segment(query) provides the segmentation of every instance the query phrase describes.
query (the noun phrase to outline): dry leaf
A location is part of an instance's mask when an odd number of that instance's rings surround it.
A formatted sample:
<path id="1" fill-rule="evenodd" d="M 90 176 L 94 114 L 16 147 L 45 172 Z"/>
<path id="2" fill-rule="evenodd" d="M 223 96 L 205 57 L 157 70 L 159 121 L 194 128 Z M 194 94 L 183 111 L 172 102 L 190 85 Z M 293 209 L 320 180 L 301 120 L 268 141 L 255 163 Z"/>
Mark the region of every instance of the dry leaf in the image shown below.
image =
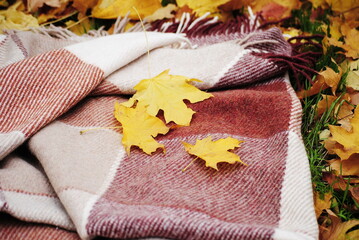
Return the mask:
<path id="1" fill-rule="evenodd" d="M 345 56 L 355 59 L 359 58 L 359 40 L 358 42 L 359 36 L 359 31 L 355 29 L 351 29 L 345 36 L 345 45 L 342 46 L 342 48 L 346 50 Z"/>
<path id="2" fill-rule="evenodd" d="M 319 193 L 315 191 L 314 194 L 314 199 L 315 209 L 316 217 L 318 218 L 321 214 L 323 210 L 326 210 L 330 208 L 331 206 L 331 198 L 333 197 L 332 194 L 328 193 L 324 194 L 323 200 L 322 197 L 321 199 Z"/>
<path id="3" fill-rule="evenodd" d="M 331 223 L 329 227 L 325 227 L 321 226 L 320 231 L 320 235 L 321 239 L 330 240 L 345 240 L 349 239 L 346 237 L 348 237 L 346 233 L 352 228 L 358 225 L 359 225 L 359 220 L 355 219 L 344 222 L 341 221 L 339 217 L 334 214 L 331 210 L 327 210 L 329 218 Z M 358 233 L 358 228 L 357 230 L 353 230 Z M 353 236 L 353 233 L 350 234 Z"/>
<path id="4" fill-rule="evenodd" d="M 9 7 L 8 9 L 0 11 L 0 34 L 4 33 L 3 32 L 2 30 L 8 29 L 27 30 L 31 27 L 39 27 L 39 25 L 37 19 L 32 16 L 33 15 L 26 14 L 21 11 L 17 10 L 22 6 L 22 2 L 20 1 Z"/>
<path id="5" fill-rule="evenodd" d="M 161 20 L 166 18 L 170 19 L 175 17 L 174 13 L 178 8 L 176 5 L 172 4 L 168 4 L 168 5 L 155 11 L 152 15 L 145 17 L 145 19 L 144 20 L 148 22 L 152 22 L 157 20 Z"/>
<path id="6" fill-rule="evenodd" d="M 5 0 L 0 0 L 0 7 L 8 7 L 9 5 L 9 3 Z"/>
<path id="7" fill-rule="evenodd" d="M 70 20 L 66 22 L 65 23 L 68 29 L 72 31 L 73 32 L 78 35 L 82 35 L 88 33 L 92 28 L 93 20 L 89 20 L 89 18 L 85 18 L 85 19 L 79 21 L 81 22 L 76 22 L 72 20 Z"/>
<path id="8" fill-rule="evenodd" d="M 163 110 L 166 123 L 172 121 L 179 125 L 185 126 L 189 125 L 193 115 L 195 112 L 191 109 L 187 107 L 183 100 L 188 100 L 193 103 L 202 101 L 213 96 L 213 95 L 202 91 L 189 83 L 193 81 L 200 81 L 195 79 L 190 79 L 186 77 L 178 75 L 169 75 L 169 70 L 166 70 L 157 76 L 150 79 L 145 79 L 138 83 L 134 88 L 136 92 L 128 102 L 122 103 L 122 105 L 129 107 L 133 106 L 137 100 L 140 105 L 147 106 L 147 113 L 152 116 L 156 116 L 160 110 Z"/>
<path id="9" fill-rule="evenodd" d="M 208 137 L 198 141 L 198 138 L 195 145 L 188 144 L 190 143 L 182 142 L 187 152 L 200 158 L 206 161 L 206 167 L 211 167 L 218 170 L 217 163 L 222 162 L 226 162 L 232 164 L 236 162 L 239 162 L 245 165 L 241 160 L 239 156 L 234 153 L 227 151 L 238 147 L 243 142 L 233 138 L 229 137 L 213 141 L 212 140 L 211 136 Z"/>
<path id="10" fill-rule="evenodd" d="M 312 2 L 314 8 L 316 8 L 320 7 L 325 8 L 327 7 L 326 0 L 310 0 L 308 1 Z"/>
<path id="11" fill-rule="evenodd" d="M 179 7 L 183 7 L 186 5 L 191 9 L 199 16 L 201 16 L 207 13 L 207 12 L 212 13 L 218 13 L 219 11 L 218 7 L 230 1 L 228 0 L 220 0 L 216 1 L 210 0 L 199 0 L 195 1 L 191 0 L 176 0 L 177 4 Z"/>
<path id="12" fill-rule="evenodd" d="M 27 0 L 27 7 L 30 12 L 35 12 L 45 4 L 48 6 L 56 8 L 61 6 L 61 1 L 59 0 Z"/>
<path id="13" fill-rule="evenodd" d="M 356 175 L 359 176 L 359 155 L 357 154 L 353 154 L 351 157 L 346 160 L 335 160 L 329 161 L 329 162 L 331 169 L 335 171 L 336 175 L 352 176 Z"/>
<path id="14" fill-rule="evenodd" d="M 257 0 L 255 1 L 250 1 L 250 5 L 252 8 L 254 12 L 259 12 L 263 10 L 267 5 L 274 3 L 277 5 L 281 6 L 281 7 L 286 10 L 283 13 L 282 18 L 288 17 L 293 9 L 297 8 L 301 5 L 300 1 L 296 0 Z"/>
<path id="15" fill-rule="evenodd" d="M 346 78 L 346 87 L 349 87 L 355 90 L 359 91 L 359 60 L 353 61 L 347 60 L 341 64 L 341 66 L 344 70 L 348 70 L 348 74 Z M 359 100 L 358 102 L 357 105 L 359 102 Z"/>
<path id="16" fill-rule="evenodd" d="M 262 16 L 267 20 L 272 21 L 279 20 L 283 18 L 283 16 L 286 16 L 288 11 L 288 7 L 285 7 L 275 2 L 270 2 L 264 6 L 263 7 L 261 11 L 262 11 Z"/>
<path id="17" fill-rule="evenodd" d="M 73 0 L 73 2 L 72 6 L 77 9 L 77 10 L 83 14 L 85 14 L 87 10 L 93 8 L 97 4 L 99 0 Z"/>
<path id="18" fill-rule="evenodd" d="M 320 116 L 331 107 L 333 103 L 337 100 L 336 106 L 335 104 L 334 109 L 334 111 L 332 111 L 332 116 L 337 119 L 340 120 L 351 118 L 353 115 L 352 109 L 353 111 L 354 107 L 348 103 L 350 101 L 350 97 L 349 94 L 347 94 L 343 95 L 338 101 L 338 97 L 329 95 L 323 95 L 325 94 L 322 95 L 323 99 L 317 103 L 317 112 L 318 116 Z"/>
<path id="19" fill-rule="evenodd" d="M 359 7 L 359 1 L 357 0 L 326 0 L 327 4 L 330 6 L 333 11 L 340 12 L 344 12 L 354 8 Z"/>
<path id="20" fill-rule="evenodd" d="M 356 181 L 350 181 L 345 179 L 341 176 L 337 176 L 332 173 L 323 173 L 323 180 L 328 182 L 333 188 L 334 190 L 349 191 L 353 199 L 357 202 L 359 202 L 359 188 L 358 186 L 354 187 L 350 184 L 355 184 Z"/>
<path id="21" fill-rule="evenodd" d="M 131 146 L 137 146 L 142 149 L 145 153 L 150 154 L 157 150 L 156 149 L 160 148 L 165 149 L 163 144 L 160 144 L 153 139 L 159 134 L 166 134 L 170 129 L 158 118 L 147 114 L 145 106 L 136 106 L 136 108 L 129 108 L 122 105 L 116 101 L 114 115 L 117 120 L 121 123 L 123 131 L 123 135 L 122 142 L 128 155 L 130 152 Z"/>
<path id="22" fill-rule="evenodd" d="M 339 68 L 339 73 L 337 73 L 332 69 L 326 66 L 326 70 L 322 71 L 318 74 L 314 83 L 311 87 L 311 88 L 307 90 L 298 91 L 297 96 L 300 98 L 308 97 L 316 94 L 325 89 L 331 86 L 333 95 L 335 95 L 336 90 L 339 83 L 342 75 L 342 71 L 340 67 Z"/>
<path id="23" fill-rule="evenodd" d="M 120 16 L 123 17 L 130 13 L 128 17 L 137 21 L 139 18 L 136 12 L 133 8 L 134 7 L 136 8 L 139 14 L 142 18 L 149 16 L 162 7 L 160 1 L 156 0 L 148 0 L 144 1 L 138 0 L 100 0 L 96 6 L 92 10 L 92 16 L 96 18 L 108 19 L 112 19 L 116 18 Z"/>
<path id="24" fill-rule="evenodd" d="M 352 131 L 350 132 L 347 131 L 343 128 L 339 126 L 329 125 L 329 128 L 331 132 L 332 136 L 331 140 L 338 142 L 341 146 L 342 144 L 343 148 L 333 149 L 333 150 L 342 160 L 347 159 L 353 154 L 355 153 L 359 153 L 359 108 L 356 108 L 355 111 L 354 116 L 350 121 L 350 122 L 352 126 Z"/>

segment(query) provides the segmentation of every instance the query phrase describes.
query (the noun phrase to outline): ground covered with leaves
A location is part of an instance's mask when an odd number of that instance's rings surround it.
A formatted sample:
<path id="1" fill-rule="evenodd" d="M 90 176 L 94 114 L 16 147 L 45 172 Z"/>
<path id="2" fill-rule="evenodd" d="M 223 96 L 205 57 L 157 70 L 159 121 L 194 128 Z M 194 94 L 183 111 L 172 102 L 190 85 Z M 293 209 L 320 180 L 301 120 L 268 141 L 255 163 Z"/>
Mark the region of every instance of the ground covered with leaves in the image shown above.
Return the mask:
<path id="1" fill-rule="evenodd" d="M 27 30 L 31 28 L 44 27 L 51 25 L 61 26 L 79 35 L 101 28 L 110 34 L 116 31 L 115 21 L 119 17 L 131 19 L 121 28 L 125 31 L 137 24 L 140 18 L 148 24 L 164 21 L 172 22 L 179 21 L 184 13 L 189 13 L 194 17 L 217 18 L 221 21 L 225 22 L 242 15 L 256 14 L 261 28 L 279 27 L 293 47 L 293 56 L 290 60 L 284 56 L 273 59 L 287 65 L 293 86 L 302 102 L 303 114 L 302 133 L 310 164 L 315 200 L 315 205 L 321 239 L 359 239 L 359 111 L 356 107 L 359 101 L 359 1 L 355 0 L 259 0 L 255 1 L 241 0 L 221 0 L 217 1 L 201 0 L 197 1 L 181 0 L 127 0 L 42 0 L 10 1 L 0 0 L 0 33 L 9 29 Z M 187 145 L 188 151 L 193 154 L 194 149 L 192 145 Z"/>

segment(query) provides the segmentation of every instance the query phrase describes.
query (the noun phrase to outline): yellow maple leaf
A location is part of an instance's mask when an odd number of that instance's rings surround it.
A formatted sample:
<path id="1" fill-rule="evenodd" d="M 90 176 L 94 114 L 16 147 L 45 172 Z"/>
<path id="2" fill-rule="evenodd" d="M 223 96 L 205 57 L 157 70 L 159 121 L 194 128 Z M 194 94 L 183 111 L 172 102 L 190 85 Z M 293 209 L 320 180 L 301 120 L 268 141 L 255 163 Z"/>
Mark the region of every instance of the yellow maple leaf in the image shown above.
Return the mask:
<path id="1" fill-rule="evenodd" d="M 350 121 L 350 122 L 352 126 L 352 131 L 350 132 L 339 126 L 329 125 L 330 133 L 331 131 L 332 136 L 331 140 L 335 141 L 344 147 L 342 148 L 336 148 L 332 149 L 342 160 L 347 159 L 353 154 L 355 153 L 359 153 L 359 108 L 357 107 L 354 112 L 354 116 Z"/>
<path id="2" fill-rule="evenodd" d="M 17 9 L 24 7 L 21 1 L 19 1 L 5 10 L 1 10 L 0 13 L 0 34 L 4 33 L 3 32 L 2 30 L 8 29 L 27 30 L 32 27 L 39 27 L 39 25 L 37 19 L 31 15 L 25 13 Z"/>
<path id="3" fill-rule="evenodd" d="M 92 16 L 96 18 L 111 19 L 117 18 L 118 16 L 124 17 L 130 12 L 128 17 L 135 20 L 140 20 L 136 12 L 133 8 L 134 7 L 136 8 L 141 18 L 152 15 L 158 9 L 162 8 L 160 1 L 156 0 L 148 0 L 144 1 L 138 0 L 100 0 L 96 6 L 92 10 Z"/>
<path id="4" fill-rule="evenodd" d="M 172 121 L 179 125 L 185 126 L 189 126 L 193 114 L 195 113 L 192 109 L 188 108 L 183 101 L 184 99 L 188 100 L 192 103 L 202 101 L 213 96 L 213 95 L 202 91 L 189 83 L 193 81 L 200 81 L 196 79 L 190 79 L 186 77 L 178 75 L 168 75 L 169 70 L 166 70 L 153 78 L 141 80 L 134 88 L 136 92 L 130 100 L 121 104 L 128 107 L 133 106 L 137 100 L 139 105 L 143 105 L 147 107 L 147 113 L 152 116 L 156 116 L 160 110 L 163 110 L 166 123 Z"/>
<path id="5" fill-rule="evenodd" d="M 115 102 L 115 108 L 114 115 L 117 120 L 121 123 L 123 131 L 123 135 L 122 142 L 128 155 L 130 152 L 131 146 L 137 146 L 142 149 L 145 153 L 150 154 L 155 151 L 159 148 L 165 150 L 164 145 L 157 142 L 153 139 L 159 134 L 166 134 L 170 129 L 158 118 L 147 114 L 146 109 L 144 106 L 139 105 L 134 108 L 129 108 L 124 106 L 117 102 Z"/>
<path id="6" fill-rule="evenodd" d="M 186 5 L 191 9 L 199 16 L 201 16 L 207 13 L 207 12 L 211 13 L 215 13 L 219 12 L 219 11 L 218 7 L 230 1 L 228 0 L 199 0 L 195 1 L 191 0 L 176 0 L 177 4 L 179 7 L 183 7 Z"/>
<path id="7" fill-rule="evenodd" d="M 178 8 L 175 4 L 168 4 L 168 5 L 155 11 L 152 15 L 148 16 L 145 19 L 144 17 L 144 21 L 151 22 L 158 20 L 161 20 L 166 18 L 170 19 L 175 17 L 174 12 L 179 9 Z"/>
<path id="8" fill-rule="evenodd" d="M 198 157 L 206 161 L 206 167 L 211 167 L 218 170 L 217 163 L 222 162 L 226 162 L 232 164 L 236 162 L 239 162 L 245 165 L 241 160 L 239 156 L 234 153 L 227 151 L 239 147 L 241 142 L 244 142 L 230 137 L 213 141 L 212 140 L 211 135 L 209 137 L 196 141 L 195 146 L 185 142 L 182 142 L 187 152 Z"/>

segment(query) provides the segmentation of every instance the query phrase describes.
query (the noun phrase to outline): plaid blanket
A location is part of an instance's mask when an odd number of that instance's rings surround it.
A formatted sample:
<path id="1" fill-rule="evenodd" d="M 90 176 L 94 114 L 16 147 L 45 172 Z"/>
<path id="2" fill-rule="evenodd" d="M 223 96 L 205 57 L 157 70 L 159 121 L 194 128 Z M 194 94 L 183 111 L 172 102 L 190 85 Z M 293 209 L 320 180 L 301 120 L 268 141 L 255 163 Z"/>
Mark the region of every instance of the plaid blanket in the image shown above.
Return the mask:
<path id="1" fill-rule="evenodd" d="M 148 32 L 148 46 L 143 32 L 132 32 L 100 37 L 75 37 L 55 28 L 41 32 L 10 32 L 0 36 L 0 157 L 0 239 L 71 239 L 100 237 L 125 239 L 154 238 L 177 239 L 317 239 L 318 232 L 314 209 L 308 161 L 300 134 L 301 106 L 290 84 L 284 67 L 265 58 L 261 54 L 291 55 L 291 48 L 278 29 L 259 30 L 239 22 L 228 25 L 199 21 L 187 22 L 186 26 L 170 26 L 160 23 L 152 29 L 159 32 Z M 171 74 L 200 79 L 196 86 L 211 92 L 214 97 L 199 103 L 187 104 L 196 111 L 190 126 L 178 128 L 156 139 L 166 146 L 167 153 L 156 152 L 150 156 L 133 147 L 129 157 L 121 144 L 121 131 L 108 129 L 93 131 L 80 135 L 79 131 L 95 127 L 118 126 L 113 114 L 114 101 L 126 101 L 134 92 L 133 87 L 141 80 L 148 77 L 147 47 L 151 50 L 150 67 L 153 77 L 169 68 Z M 191 142 L 209 136 L 216 139 L 230 136 L 246 142 L 235 151 L 247 165 L 220 163 L 218 171 L 205 167 L 202 161 L 197 161 L 185 173 L 180 170 L 194 158 L 183 150 L 182 141 Z M 167 33 L 179 28 L 185 34 Z"/>

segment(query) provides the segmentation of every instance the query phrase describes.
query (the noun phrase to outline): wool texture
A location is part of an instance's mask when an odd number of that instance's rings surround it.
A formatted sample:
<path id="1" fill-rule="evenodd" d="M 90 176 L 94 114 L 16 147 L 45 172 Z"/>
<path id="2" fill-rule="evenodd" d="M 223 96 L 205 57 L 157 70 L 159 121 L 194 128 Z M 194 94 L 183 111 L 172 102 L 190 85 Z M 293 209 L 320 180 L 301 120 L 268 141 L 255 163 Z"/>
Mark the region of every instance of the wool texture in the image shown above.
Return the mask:
<path id="1" fill-rule="evenodd" d="M 76 37 L 53 27 L 51 31 L 27 32 L 11 31 L 0 37 L 0 212 L 0 239 L 90 239 L 96 237 L 120 239 L 275 239 L 318 239 L 318 230 L 314 210 L 309 166 L 300 132 L 301 118 L 301 106 L 289 81 L 286 67 L 263 56 L 273 54 L 291 57 L 291 47 L 283 38 L 279 29 L 260 30 L 255 27 L 255 22 L 244 18 L 224 24 L 204 19 L 185 19 L 181 22 L 169 24 L 160 21 L 153 24 L 147 33 L 148 46 L 143 32 L 133 32 L 102 36 Z M 196 86 L 211 93 L 215 96 L 202 102 L 186 104 L 196 112 L 190 126 L 173 129 L 167 134 L 158 136 L 156 140 L 166 146 L 166 154 L 159 150 L 149 156 L 134 146 L 128 156 L 121 144 L 121 130 L 105 129 L 80 134 L 80 130 L 120 125 L 113 116 L 114 102 L 125 102 L 135 92 L 133 87 L 143 79 L 155 76 L 169 68 L 171 74 L 200 79 Z M 218 171 L 205 167 L 203 160 L 197 160 L 185 173 L 180 170 L 195 158 L 185 152 L 182 142 L 193 143 L 208 136 L 217 139 L 231 137 L 244 141 L 235 151 L 247 165 L 220 163 Z M 151 50 L 151 58 L 147 58 L 147 49 Z"/>

